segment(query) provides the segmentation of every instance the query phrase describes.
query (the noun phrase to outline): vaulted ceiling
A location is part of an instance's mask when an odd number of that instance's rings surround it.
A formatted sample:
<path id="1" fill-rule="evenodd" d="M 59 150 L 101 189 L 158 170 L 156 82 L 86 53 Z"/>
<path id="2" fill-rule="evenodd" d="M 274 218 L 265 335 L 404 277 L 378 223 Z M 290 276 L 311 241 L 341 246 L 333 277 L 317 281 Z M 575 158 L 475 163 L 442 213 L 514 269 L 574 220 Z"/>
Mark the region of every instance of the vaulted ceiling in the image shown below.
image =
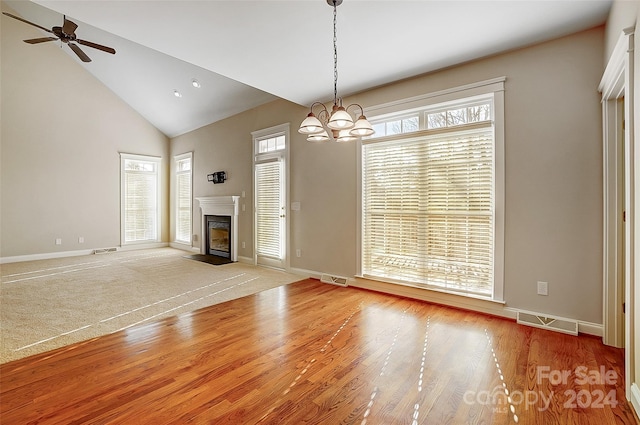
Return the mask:
<path id="1" fill-rule="evenodd" d="M 4 1 L 2 9 L 47 28 L 62 25 L 63 15 L 78 24 L 77 37 L 112 47 L 118 52 L 113 55 L 82 46 L 93 61 L 82 63 L 70 49 L 62 49 L 170 138 L 279 98 L 308 106 L 315 100 L 327 101 L 333 99 L 333 8 L 324 0 L 187 1 L 183 0 L 90 1 L 82 0 Z M 346 0 L 337 8 L 339 95 L 345 96 L 395 81 L 505 51 L 537 43 L 603 24 L 611 6 L 611 0 L 411 0 Z M 47 36 L 46 32 L 22 23 L 26 38 Z M 23 46 L 31 49 L 54 48 L 57 42 Z M 190 84 L 195 77 L 202 84 L 198 90 Z M 181 99 L 174 96 L 174 89 L 182 93 Z"/>

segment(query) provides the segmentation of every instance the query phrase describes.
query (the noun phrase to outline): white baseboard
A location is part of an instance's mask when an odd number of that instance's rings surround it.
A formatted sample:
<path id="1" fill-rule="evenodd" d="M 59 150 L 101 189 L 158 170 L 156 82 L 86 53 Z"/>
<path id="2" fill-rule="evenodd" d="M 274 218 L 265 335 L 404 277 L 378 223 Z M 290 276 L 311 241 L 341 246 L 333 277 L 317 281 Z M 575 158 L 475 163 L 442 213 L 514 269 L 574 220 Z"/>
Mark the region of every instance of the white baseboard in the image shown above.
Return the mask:
<path id="1" fill-rule="evenodd" d="M 94 253 L 94 249 L 86 249 L 82 250 L 66 251 L 25 255 L 6 257 L 0 257 L 0 264 L 4 264 L 20 262 L 42 260 L 58 258 L 72 257 L 77 256 L 90 255 Z"/>
<path id="2" fill-rule="evenodd" d="M 196 254 L 200 254 L 200 248 L 198 247 L 194 247 L 189 245 L 176 242 L 175 242 L 168 243 L 170 247 L 188 252 Z"/>
<path id="3" fill-rule="evenodd" d="M 168 247 L 170 243 L 164 242 L 157 242 L 155 243 L 147 243 L 135 244 L 120 246 L 118 248 L 119 251 L 127 251 L 147 249 L 152 249 L 157 248 Z"/>
<path id="4" fill-rule="evenodd" d="M 238 262 L 245 264 L 247 264 L 254 265 L 255 263 L 253 258 L 252 257 L 238 256 Z"/>
<path id="5" fill-rule="evenodd" d="M 590 322 L 578 321 L 578 332 L 581 333 L 596 336 L 602 337 L 604 334 L 604 325 Z"/>
<path id="6" fill-rule="evenodd" d="M 640 416 L 640 388 L 636 382 L 632 383 L 631 388 L 630 401 L 635 411 L 636 415 Z"/>
<path id="7" fill-rule="evenodd" d="M 319 280 L 321 276 L 322 273 L 317 272 L 298 268 L 291 268 L 287 271 L 289 272 L 306 278 L 314 278 Z"/>
<path id="8" fill-rule="evenodd" d="M 69 251 L 54 252 L 5 257 L 0 257 L 0 264 L 5 264 L 19 262 L 42 260 L 60 258 L 79 256 L 88 255 L 92 255 L 96 249 L 102 249 L 100 248 L 91 248 L 93 249 L 88 249 Z M 158 242 L 160 243 L 144 244 L 139 244 L 123 246 L 118 246 L 116 247 L 118 251 L 128 251 L 166 247 L 170 245 L 165 242 Z"/>

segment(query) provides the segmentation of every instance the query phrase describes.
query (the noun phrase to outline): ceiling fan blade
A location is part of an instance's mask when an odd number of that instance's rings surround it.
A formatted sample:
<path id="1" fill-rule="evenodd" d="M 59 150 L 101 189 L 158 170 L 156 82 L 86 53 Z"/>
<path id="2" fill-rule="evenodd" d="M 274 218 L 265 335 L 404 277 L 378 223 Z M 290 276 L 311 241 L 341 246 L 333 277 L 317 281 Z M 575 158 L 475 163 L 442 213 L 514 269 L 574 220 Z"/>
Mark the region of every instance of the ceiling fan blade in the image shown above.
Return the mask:
<path id="1" fill-rule="evenodd" d="M 5 15 L 10 17 L 28 24 L 36 27 L 50 33 L 54 33 L 51 30 L 34 23 L 33 23 L 15 15 L 5 12 L 1 12 Z"/>
<path id="2" fill-rule="evenodd" d="M 108 53 L 114 54 L 117 52 L 113 48 L 105 46 L 91 42 L 79 39 L 74 40 L 80 44 L 100 50 L 101 50 Z"/>
<path id="3" fill-rule="evenodd" d="M 91 59 L 76 45 L 72 43 L 68 43 L 69 46 L 77 55 L 83 62 L 91 62 Z"/>
<path id="4" fill-rule="evenodd" d="M 59 39 L 55 37 L 43 37 L 45 38 L 41 38 L 22 40 L 26 43 L 31 44 L 44 43 L 42 42 L 55 41 Z"/>
<path id="5" fill-rule="evenodd" d="M 69 36 L 74 35 L 76 29 L 77 29 L 78 25 L 71 21 L 66 19 L 66 14 L 63 19 L 63 24 L 62 29 L 64 33 L 64 34 L 69 35 Z"/>

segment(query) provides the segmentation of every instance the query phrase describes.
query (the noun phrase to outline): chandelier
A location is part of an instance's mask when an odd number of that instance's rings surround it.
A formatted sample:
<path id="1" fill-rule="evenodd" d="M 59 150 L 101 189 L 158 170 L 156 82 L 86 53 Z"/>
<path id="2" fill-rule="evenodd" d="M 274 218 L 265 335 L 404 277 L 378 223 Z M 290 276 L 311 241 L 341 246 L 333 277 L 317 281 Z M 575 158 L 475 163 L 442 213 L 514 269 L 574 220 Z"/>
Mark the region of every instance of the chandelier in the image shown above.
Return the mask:
<path id="1" fill-rule="evenodd" d="M 307 141 L 316 142 L 321 142 L 333 139 L 337 142 L 347 142 L 356 140 L 363 136 L 368 136 L 374 134 L 372 126 L 366 118 L 362 107 L 357 104 L 352 104 L 345 107 L 342 104 L 342 99 L 337 96 L 337 81 L 338 77 L 337 64 L 338 59 L 337 54 L 337 7 L 341 4 L 343 0 L 326 0 L 329 5 L 333 7 L 333 39 L 334 61 L 334 103 L 330 113 L 322 102 L 315 102 L 311 105 L 310 112 L 300 125 L 299 132 L 307 135 Z M 354 108 L 356 112 L 360 112 L 356 121 L 347 110 Z M 314 109 L 317 105 L 320 111 L 314 115 Z"/>

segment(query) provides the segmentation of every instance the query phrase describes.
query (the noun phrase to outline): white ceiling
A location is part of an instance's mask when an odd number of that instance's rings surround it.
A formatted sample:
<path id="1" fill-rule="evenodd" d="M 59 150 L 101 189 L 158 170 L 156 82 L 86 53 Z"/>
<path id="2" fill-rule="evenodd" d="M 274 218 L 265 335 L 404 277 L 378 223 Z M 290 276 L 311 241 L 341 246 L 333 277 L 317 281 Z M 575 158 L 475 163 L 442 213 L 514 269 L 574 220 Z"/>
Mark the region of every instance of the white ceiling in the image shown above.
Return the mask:
<path id="1" fill-rule="evenodd" d="M 48 28 L 62 23 L 62 13 L 79 25 L 76 34 L 79 38 L 114 47 L 117 52 L 115 56 L 86 47 L 81 47 L 94 61 L 88 64 L 77 61 L 170 138 L 281 97 L 307 107 L 315 100 L 327 101 L 333 99 L 333 9 L 323 0 L 188 1 L 184 0 L 89 1 L 85 0 L 34 0 L 4 2 L 19 16 Z M 339 96 L 345 96 L 377 86 L 493 54 L 540 42 L 604 24 L 613 0 L 411 0 L 345 0 L 338 8 Z M 34 38 L 45 35 L 42 30 L 22 24 L 31 29 Z M 193 77 L 203 83 L 200 89 L 191 88 Z M 184 93 L 181 99 L 173 97 L 174 88 Z M 24 44 L 25 48 L 38 49 L 45 45 Z M 65 52 L 76 58 L 69 48 Z"/>

